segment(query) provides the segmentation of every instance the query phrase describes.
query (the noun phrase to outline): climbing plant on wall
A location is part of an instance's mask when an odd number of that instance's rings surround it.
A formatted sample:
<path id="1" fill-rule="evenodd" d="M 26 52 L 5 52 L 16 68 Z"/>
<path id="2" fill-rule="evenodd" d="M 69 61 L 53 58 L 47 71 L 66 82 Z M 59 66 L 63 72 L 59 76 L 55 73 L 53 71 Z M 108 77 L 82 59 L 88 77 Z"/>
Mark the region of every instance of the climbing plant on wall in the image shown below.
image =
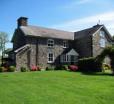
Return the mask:
<path id="1" fill-rule="evenodd" d="M 114 47 L 112 46 L 108 46 L 110 47 L 106 47 L 101 53 L 101 54 L 96 57 L 96 61 L 99 62 L 103 63 L 104 58 L 107 56 L 109 57 L 111 61 L 110 60 L 110 64 L 114 75 Z"/>

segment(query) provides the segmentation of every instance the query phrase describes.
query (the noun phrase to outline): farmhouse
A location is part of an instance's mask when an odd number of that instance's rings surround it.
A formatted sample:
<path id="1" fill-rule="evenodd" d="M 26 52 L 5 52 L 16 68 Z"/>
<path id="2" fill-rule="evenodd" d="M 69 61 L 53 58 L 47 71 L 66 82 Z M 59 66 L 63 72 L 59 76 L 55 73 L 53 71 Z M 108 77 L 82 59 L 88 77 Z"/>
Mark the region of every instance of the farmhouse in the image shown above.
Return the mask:
<path id="1" fill-rule="evenodd" d="M 23 66 L 27 68 L 31 67 L 31 65 L 38 65 L 44 68 L 50 66 L 54 66 L 64 64 L 76 64 L 79 58 L 89 57 L 96 56 L 107 46 L 112 44 L 112 38 L 110 34 L 104 25 L 100 25 L 98 24 L 90 28 L 75 32 L 68 32 L 66 31 L 53 29 L 36 26 L 34 26 L 28 25 L 28 18 L 24 17 L 20 17 L 17 21 L 17 28 L 16 28 L 12 38 L 13 48 L 12 54 L 13 64 L 16 65 L 17 69 L 19 69 Z"/>

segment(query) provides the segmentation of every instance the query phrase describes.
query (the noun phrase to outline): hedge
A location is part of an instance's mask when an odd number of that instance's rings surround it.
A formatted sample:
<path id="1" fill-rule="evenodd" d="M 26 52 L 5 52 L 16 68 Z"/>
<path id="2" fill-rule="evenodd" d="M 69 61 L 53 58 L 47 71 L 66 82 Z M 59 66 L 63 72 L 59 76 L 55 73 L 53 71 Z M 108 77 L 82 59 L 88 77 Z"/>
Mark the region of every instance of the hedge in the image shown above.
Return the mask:
<path id="1" fill-rule="evenodd" d="M 85 72 L 101 72 L 102 70 L 102 63 L 95 60 L 97 59 L 93 57 L 88 57 L 90 58 L 83 58 L 78 61 L 78 66 L 80 71 Z"/>

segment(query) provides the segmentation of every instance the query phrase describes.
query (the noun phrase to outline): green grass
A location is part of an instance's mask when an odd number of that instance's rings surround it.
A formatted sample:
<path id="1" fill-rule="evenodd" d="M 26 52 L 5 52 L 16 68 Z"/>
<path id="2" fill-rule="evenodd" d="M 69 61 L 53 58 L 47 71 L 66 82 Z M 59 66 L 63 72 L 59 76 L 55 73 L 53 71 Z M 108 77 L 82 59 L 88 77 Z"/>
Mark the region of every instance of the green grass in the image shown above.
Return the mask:
<path id="1" fill-rule="evenodd" d="M 80 73 L 76 72 L 58 71 L 46 71 L 42 72 L 28 72 L 20 73 L 22 72 L 16 73 L 0 73 L 0 104 L 114 104 L 114 76 L 104 75 L 84 75 Z"/>

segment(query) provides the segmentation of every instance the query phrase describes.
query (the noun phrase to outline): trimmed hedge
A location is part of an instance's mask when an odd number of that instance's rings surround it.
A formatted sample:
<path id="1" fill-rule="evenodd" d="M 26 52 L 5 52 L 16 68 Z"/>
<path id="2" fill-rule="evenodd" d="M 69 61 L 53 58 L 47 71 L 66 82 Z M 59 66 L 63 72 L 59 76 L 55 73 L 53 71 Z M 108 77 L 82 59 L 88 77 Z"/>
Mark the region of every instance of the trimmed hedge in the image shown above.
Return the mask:
<path id="1" fill-rule="evenodd" d="M 96 61 L 96 58 L 92 57 L 88 57 L 90 58 L 84 58 L 79 60 L 78 63 L 79 70 L 83 72 L 101 72 L 102 70 L 102 62 L 100 62 Z"/>

